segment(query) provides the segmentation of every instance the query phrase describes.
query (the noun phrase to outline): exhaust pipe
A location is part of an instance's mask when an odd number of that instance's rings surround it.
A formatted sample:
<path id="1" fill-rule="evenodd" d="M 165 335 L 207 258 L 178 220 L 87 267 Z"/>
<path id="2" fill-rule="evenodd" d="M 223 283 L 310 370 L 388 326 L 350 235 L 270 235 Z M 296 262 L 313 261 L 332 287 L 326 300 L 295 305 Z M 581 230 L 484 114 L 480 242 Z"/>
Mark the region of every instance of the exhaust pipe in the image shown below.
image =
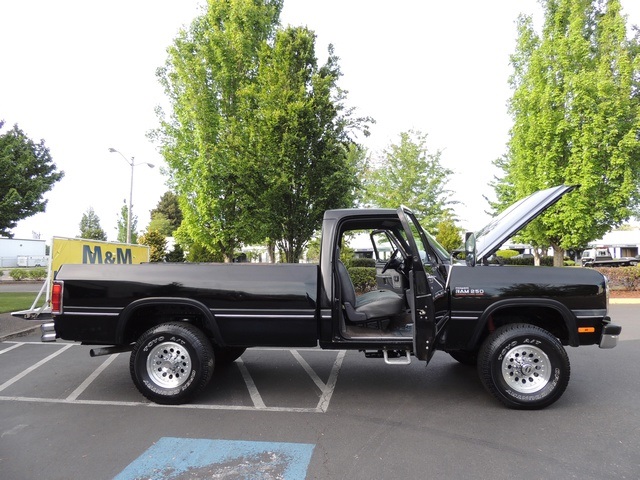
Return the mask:
<path id="1" fill-rule="evenodd" d="M 41 335 L 41 342 L 56 342 L 56 337 L 55 326 L 54 322 L 48 322 L 40 325 Z"/>
<path id="2" fill-rule="evenodd" d="M 131 345 L 127 345 L 104 347 L 96 348 L 90 350 L 90 356 L 93 357 L 108 355 L 119 353 L 128 352 L 133 350 L 134 344 L 129 344 Z"/>

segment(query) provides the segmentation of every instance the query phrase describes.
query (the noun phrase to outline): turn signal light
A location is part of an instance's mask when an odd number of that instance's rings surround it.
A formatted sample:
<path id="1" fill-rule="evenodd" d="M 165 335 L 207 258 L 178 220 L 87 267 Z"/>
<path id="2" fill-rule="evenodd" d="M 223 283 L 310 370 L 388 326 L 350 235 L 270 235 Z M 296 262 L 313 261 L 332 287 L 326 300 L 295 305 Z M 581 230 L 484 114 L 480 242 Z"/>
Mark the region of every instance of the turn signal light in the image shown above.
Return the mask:
<path id="1" fill-rule="evenodd" d="M 595 331 L 595 327 L 579 327 L 578 329 L 578 333 L 594 333 Z"/>

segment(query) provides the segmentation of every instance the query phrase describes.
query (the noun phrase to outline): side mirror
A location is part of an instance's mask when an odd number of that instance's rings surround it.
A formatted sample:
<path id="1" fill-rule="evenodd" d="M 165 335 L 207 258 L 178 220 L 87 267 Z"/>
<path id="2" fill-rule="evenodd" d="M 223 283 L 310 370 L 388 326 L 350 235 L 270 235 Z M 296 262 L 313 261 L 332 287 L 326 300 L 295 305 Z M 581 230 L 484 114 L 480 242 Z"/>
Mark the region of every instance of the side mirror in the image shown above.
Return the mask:
<path id="1" fill-rule="evenodd" d="M 476 238 L 474 232 L 465 232 L 465 258 L 467 266 L 474 267 L 476 264 Z"/>

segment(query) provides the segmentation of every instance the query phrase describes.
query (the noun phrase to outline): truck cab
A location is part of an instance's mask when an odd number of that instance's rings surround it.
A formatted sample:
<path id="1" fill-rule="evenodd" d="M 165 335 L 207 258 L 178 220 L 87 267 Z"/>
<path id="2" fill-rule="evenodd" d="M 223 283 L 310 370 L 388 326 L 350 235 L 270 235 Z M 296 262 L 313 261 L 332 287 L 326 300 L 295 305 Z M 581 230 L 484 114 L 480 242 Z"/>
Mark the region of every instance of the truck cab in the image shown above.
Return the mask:
<path id="1" fill-rule="evenodd" d="M 320 343 L 324 348 L 355 348 L 363 350 L 369 356 L 382 356 L 387 363 L 409 363 L 411 352 L 419 359 L 428 361 L 433 354 L 436 335 L 446 322 L 448 306 L 445 290 L 448 270 L 451 264 L 450 254 L 422 229 L 412 212 L 406 206 L 395 210 L 390 209 L 368 210 L 333 210 L 325 213 L 321 257 L 321 285 L 327 302 L 321 316 Z M 351 279 L 340 256 L 343 247 L 357 234 L 370 236 L 376 264 L 376 289 L 357 296 Z"/>

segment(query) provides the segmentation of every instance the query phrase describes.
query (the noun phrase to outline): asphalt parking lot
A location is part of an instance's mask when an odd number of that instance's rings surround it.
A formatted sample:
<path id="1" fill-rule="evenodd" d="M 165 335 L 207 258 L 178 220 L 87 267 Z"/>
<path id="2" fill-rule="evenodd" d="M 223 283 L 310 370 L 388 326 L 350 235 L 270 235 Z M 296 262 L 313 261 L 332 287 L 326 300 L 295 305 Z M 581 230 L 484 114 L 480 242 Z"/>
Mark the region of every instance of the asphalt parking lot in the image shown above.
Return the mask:
<path id="1" fill-rule="evenodd" d="M 640 478 L 640 416 L 638 412 L 639 383 L 636 365 L 640 364 L 640 305 L 613 305 L 611 316 L 624 327 L 622 339 L 615 350 L 601 350 L 596 347 L 568 348 L 573 374 L 567 391 L 557 403 L 542 411 L 524 412 L 505 409 L 484 391 L 473 368 L 462 366 L 440 351 L 428 367 L 414 360 L 410 366 L 386 366 L 381 359 L 367 359 L 360 353 L 315 350 L 250 349 L 233 365 L 216 371 L 210 387 L 192 404 L 174 407 L 152 405 L 137 392 L 128 374 L 128 354 L 90 358 L 89 347 L 63 342 L 42 345 L 37 334 L 0 341 L 0 475 L 3 479 L 264 478 L 503 478 L 535 479 L 560 478 Z"/>

